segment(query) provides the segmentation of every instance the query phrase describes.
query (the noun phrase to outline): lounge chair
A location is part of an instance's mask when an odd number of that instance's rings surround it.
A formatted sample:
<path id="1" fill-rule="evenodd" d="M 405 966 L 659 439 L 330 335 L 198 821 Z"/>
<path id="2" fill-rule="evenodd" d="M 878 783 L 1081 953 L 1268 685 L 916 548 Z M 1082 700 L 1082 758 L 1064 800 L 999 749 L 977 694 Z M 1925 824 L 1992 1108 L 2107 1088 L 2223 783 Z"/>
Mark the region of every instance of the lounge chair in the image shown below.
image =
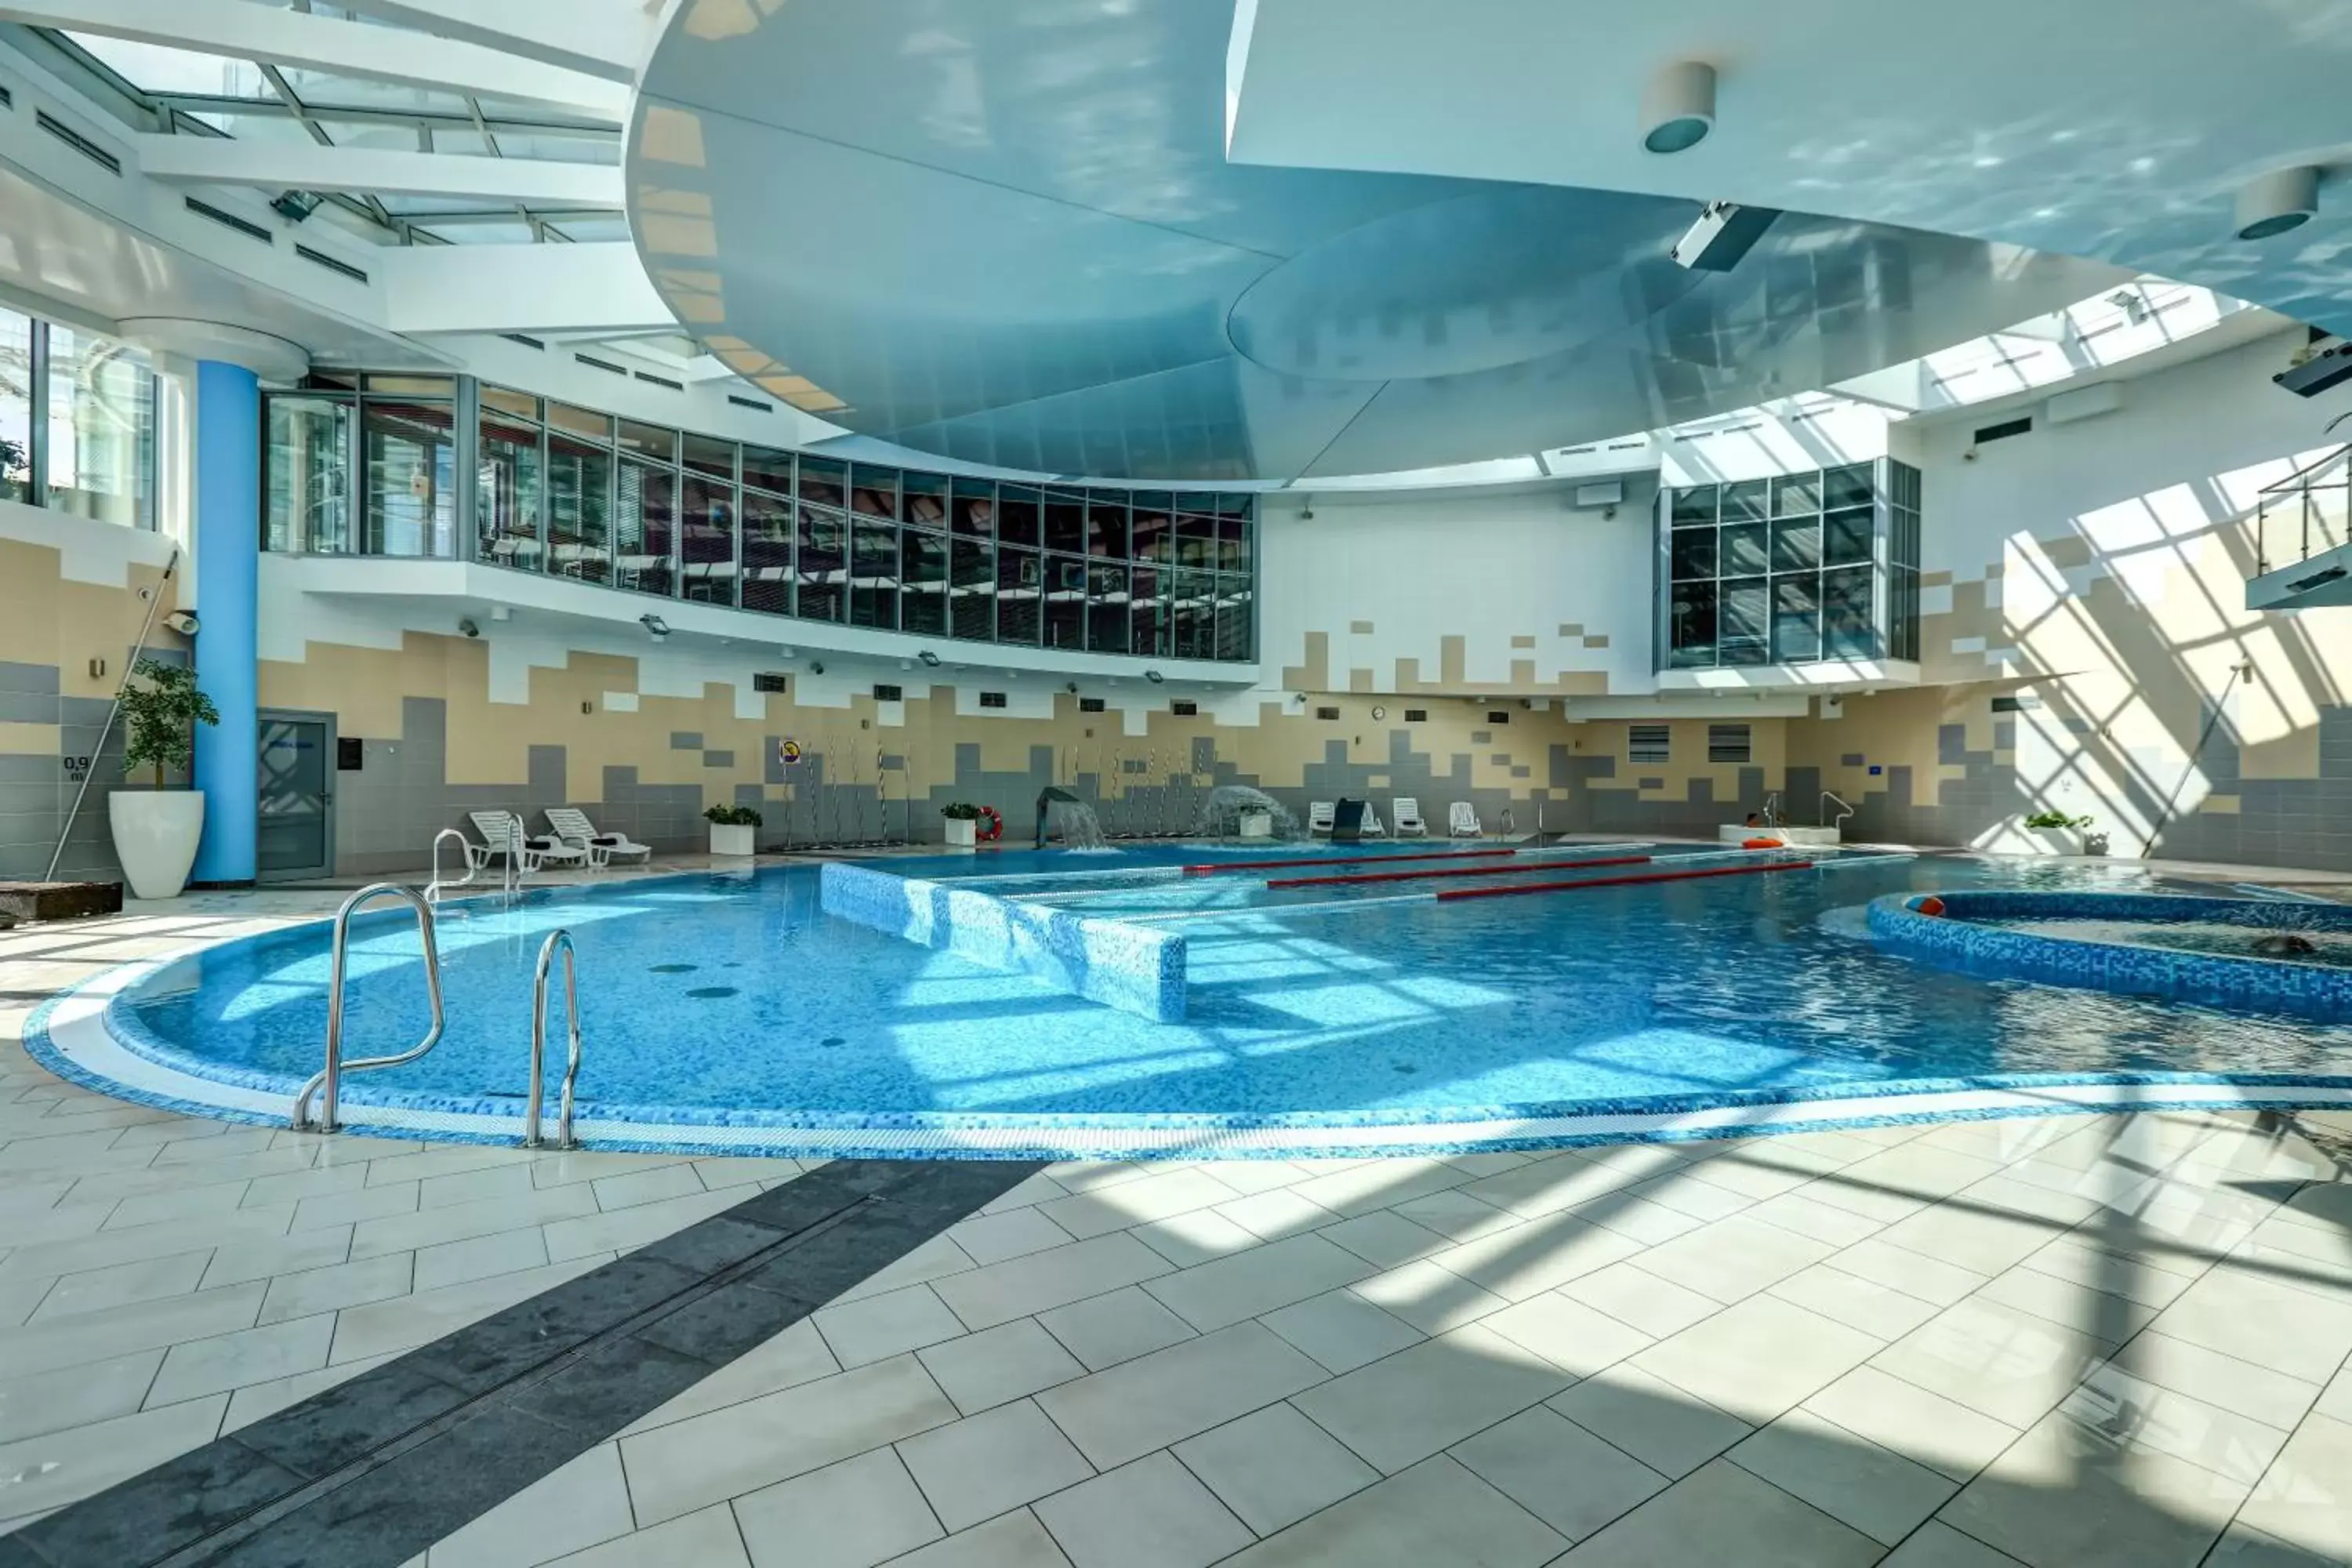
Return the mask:
<path id="1" fill-rule="evenodd" d="M 585 863 L 589 858 L 588 851 L 551 837 L 534 837 L 527 834 L 522 819 L 511 812 L 489 810 L 471 812 L 467 815 L 484 841 L 481 845 L 467 844 L 469 868 L 477 871 L 487 868 L 493 858 L 506 855 L 523 874 L 535 873 L 550 863 L 567 865 Z"/>
<path id="2" fill-rule="evenodd" d="M 1366 838 L 1374 838 L 1386 837 L 1385 830 L 1371 804 L 1367 800 L 1363 805 L 1360 836 Z"/>
<path id="3" fill-rule="evenodd" d="M 1328 836 L 1333 833 L 1336 802 L 1318 801 L 1310 803 L 1307 831 L 1310 836 Z"/>
<path id="4" fill-rule="evenodd" d="M 586 849 L 591 868 L 603 869 L 615 857 L 650 860 L 651 847 L 635 842 L 623 834 L 600 834 L 584 813 L 574 807 L 548 808 L 543 815 L 558 838 L 568 845 Z"/>
<path id="5" fill-rule="evenodd" d="M 1398 837 L 1425 837 L 1429 835 L 1427 826 L 1422 816 L 1417 800 L 1410 797 L 1395 797 L 1392 801 L 1393 825 L 1394 835 Z"/>
<path id="6" fill-rule="evenodd" d="M 1450 804 L 1448 816 L 1449 835 L 1454 837 L 1478 837 L 1483 836 L 1484 829 L 1472 803 L 1457 801 Z"/>

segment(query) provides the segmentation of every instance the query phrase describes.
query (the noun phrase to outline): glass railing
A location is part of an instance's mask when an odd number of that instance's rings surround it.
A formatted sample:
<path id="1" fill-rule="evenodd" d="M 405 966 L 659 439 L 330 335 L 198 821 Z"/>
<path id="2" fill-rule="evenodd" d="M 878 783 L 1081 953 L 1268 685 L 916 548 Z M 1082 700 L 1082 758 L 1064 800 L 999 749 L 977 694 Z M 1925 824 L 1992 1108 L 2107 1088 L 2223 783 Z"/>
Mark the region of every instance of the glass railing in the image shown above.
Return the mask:
<path id="1" fill-rule="evenodd" d="M 2352 542 L 2352 447 L 2340 448 L 2262 492 L 2258 503 L 2256 576 L 2287 569 Z"/>
<path id="2" fill-rule="evenodd" d="M 330 372 L 268 400 L 265 539 L 270 551 L 298 553 L 462 560 L 637 595 L 947 640 L 1160 658 L 1247 662 L 1255 657 L 1255 500 L 1247 493 L 1016 482 L 913 470 L 680 431 L 458 378 Z M 460 412 L 469 392 L 479 410 L 470 432 Z"/>

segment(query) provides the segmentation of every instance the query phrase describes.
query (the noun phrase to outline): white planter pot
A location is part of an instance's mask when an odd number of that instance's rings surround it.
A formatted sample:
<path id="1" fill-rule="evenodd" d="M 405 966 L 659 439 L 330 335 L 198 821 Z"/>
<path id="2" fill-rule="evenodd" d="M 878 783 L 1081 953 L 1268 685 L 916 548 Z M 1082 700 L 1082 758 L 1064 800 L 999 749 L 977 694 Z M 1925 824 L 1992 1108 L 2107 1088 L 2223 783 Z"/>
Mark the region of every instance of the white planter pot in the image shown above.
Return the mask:
<path id="1" fill-rule="evenodd" d="M 711 823 L 709 826 L 709 851 L 712 855 L 750 857 L 756 854 L 756 827 L 746 824 L 726 824 Z"/>
<path id="2" fill-rule="evenodd" d="M 1273 819 L 1271 814 L 1263 811 L 1241 814 L 1238 823 L 1240 838 L 1256 839 L 1272 838 Z"/>
<path id="3" fill-rule="evenodd" d="M 977 841 L 977 822 L 973 819 L 944 818 L 945 841 L 950 847 L 975 848 Z"/>
<path id="4" fill-rule="evenodd" d="M 2023 828 L 2026 837 L 2033 843 L 2037 853 L 2071 856 L 2084 853 L 2079 834 L 2073 829 L 2042 828 Z"/>
<path id="5" fill-rule="evenodd" d="M 204 820 L 205 797 L 195 790 L 166 791 L 117 790 L 109 796 L 109 816 L 114 847 L 133 896 L 146 900 L 176 898 L 183 889 L 196 854 Z"/>

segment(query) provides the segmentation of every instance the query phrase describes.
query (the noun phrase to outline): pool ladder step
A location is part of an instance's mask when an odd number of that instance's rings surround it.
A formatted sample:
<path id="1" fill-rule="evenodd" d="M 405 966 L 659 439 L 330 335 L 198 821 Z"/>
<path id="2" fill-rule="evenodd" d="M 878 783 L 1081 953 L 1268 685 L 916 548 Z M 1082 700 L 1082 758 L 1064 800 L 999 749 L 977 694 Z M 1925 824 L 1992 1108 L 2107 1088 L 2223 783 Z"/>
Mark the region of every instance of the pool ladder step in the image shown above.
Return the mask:
<path id="1" fill-rule="evenodd" d="M 419 1059 L 436 1046 L 446 1031 L 445 1001 L 433 910 L 425 896 L 410 887 L 389 882 L 370 885 L 351 895 L 338 910 L 332 927 L 324 1066 L 297 1093 L 290 1120 L 294 1131 L 338 1132 L 340 1085 L 343 1073 L 397 1067 Z M 430 1011 L 430 1024 L 423 1038 L 407 1051 L 345 1062 L 342 1058 L 342 1035 L 351 922 L 363 906 L 386 897 L 408 903 L 416 917 Z M 550 932 L 541 949 L 534 979 L 529 1092 L 522 1144 L 528 1148 L 574 1149 L 575 1086 L 583 1055 L 577 994 L 575 950 L 568 928 Z M 554 1139 L 545 1138 L 542 1123 L 548 991 L 554 958 L 562 952 L 567 1028 L 567 1065 L 560 1088 L 559 1119 Z M 310 1108 L 314 1095 L 320 1101 L 315 1118 Z"/>

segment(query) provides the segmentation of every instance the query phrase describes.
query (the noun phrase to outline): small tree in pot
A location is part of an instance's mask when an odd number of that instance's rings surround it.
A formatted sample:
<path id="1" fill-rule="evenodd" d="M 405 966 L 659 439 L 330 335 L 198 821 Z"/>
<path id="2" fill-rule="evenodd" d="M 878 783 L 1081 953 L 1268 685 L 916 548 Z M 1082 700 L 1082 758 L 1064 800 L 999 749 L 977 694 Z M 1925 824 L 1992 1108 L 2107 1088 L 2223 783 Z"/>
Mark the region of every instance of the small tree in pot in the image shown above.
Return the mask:
<path id="1" fill-rule="evenodd" d="M 200 688 L 193 669 L 142 657 L 121 693 L 120 714 L 126 726 L 124 758 L 126 776 L 142 767 L 152 770 L 152 790 L 116 790 L 109 799 L 110 823 L 116 850 L 135 897 L 169 900 L 182 891 L 196 853 L 204 820 L 204 797 L 194 790 L 168 788 L 168 774 L 187 770 L 193 763 L 195 725 L 219 723 L 219 712 Z"/>
<path id="2" fill-rule="evenodd" d="M 709 824 L 709 852 L 715 855 L 751 857 L 756 853 L 756 831 L 763 823 L 762 814 L 755 808 L 743 805 L 715 805 L 707 808 L 703 814 Z"/>

